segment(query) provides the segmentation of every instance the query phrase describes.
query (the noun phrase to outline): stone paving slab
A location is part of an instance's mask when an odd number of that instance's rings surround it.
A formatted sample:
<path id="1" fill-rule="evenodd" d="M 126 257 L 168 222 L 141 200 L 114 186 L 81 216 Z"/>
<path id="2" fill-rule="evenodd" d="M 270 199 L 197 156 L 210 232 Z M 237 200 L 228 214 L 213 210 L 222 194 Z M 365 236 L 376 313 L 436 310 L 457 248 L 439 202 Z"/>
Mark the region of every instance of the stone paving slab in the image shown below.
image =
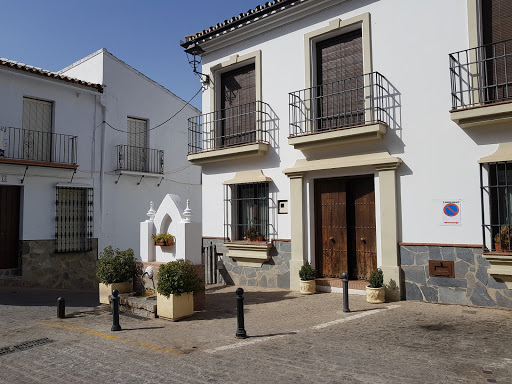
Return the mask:
<path id="1" fill-rule="evenodd" d="M 304 296 L 288 291 L 264 289 L 248 289 L 246 295 L 246 328 L 250 338 L 242 341 L 235 339 L 236 320 L 234 287 L 212 287 L 207 294 L 207 309 L 184 321 L 176 322 L 121 316 L 121 324 L 125 331 L 110 333 L 111 315 L 100 308 L 79 306 L 73 317 L 61 320 L 55 318 L 55 308 L 39 306 L 7 305 L 0 289 L 0 319 L 3 325 L 0 335 L 0 347 L 48 336 L 54 342 L 25 350 L 0 356 L 0 383 L 253 383 L 257 382 L 280 383 L 482 383 L 494 382 L 511 384 L 512 380 L 512 311 L 411 302 L 389 303 L 382 305 L 369 305 L 359 296 L 350 296 L 351 314 L 341 313 L 341 294 L 322 294 Z M 20 313 L 32 316 L 25 319 Z"/>

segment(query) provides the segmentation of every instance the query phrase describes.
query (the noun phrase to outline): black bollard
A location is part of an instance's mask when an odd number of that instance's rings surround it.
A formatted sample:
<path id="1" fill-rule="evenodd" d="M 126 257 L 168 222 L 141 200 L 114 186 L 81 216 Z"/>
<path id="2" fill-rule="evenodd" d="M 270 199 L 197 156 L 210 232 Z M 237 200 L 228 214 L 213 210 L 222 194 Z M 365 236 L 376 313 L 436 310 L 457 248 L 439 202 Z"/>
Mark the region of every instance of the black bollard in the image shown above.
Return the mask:
<path id="1" fill-rule="evenodd" d="M 61 319 L 64 319 L 65 317 L 65 299 L 61 297 L 60 296 L 57 300 L 57 317 Z"/>
<path id="2" fill-rule="evenodd" d="M 119 292 L 117 289 L 114 289 L 112 293 L 112 299 L 113 319 L 113 324 L 111 330 L 112 331 L 121 331 L 121 327 L 119 323 L 119 300 L 120 300 L 118 296 Z"/>
<path id="3" fill-rule="evenodd" d="M 343 287 L 343 312 L 350 312 L 349 305 L 348 286 L 348 273 L 344 272 L 342 275 Z"/>
<path id="4" fill-rule="evenodd" d="M 243 294 L 244 292 L 242 288 L 238 288 L 236 291 L 237 299 L 237 326 L 238 326 L 236 334 L 236 338 L 240 339 L 244 339 L 248 337 L 247 336 L 244 326 L 244 322 L 243 301 L 244 299 Z"/>

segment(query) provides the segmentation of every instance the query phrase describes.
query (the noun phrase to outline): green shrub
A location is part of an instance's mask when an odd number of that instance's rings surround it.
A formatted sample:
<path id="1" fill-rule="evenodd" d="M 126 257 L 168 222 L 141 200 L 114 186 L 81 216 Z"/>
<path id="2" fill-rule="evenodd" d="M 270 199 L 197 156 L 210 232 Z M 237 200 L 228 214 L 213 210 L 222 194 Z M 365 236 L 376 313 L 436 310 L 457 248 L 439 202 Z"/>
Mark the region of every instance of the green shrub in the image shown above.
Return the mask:
<path id="1" fill-rule="evenodd" d="M 369 286 L 372 288 L 379 288 L 383 287 L 383 273 L 381 269 L 380 268 L 371 272 L 369 280 Z"/>
<path id="2" fill-rule="evenodd" d="M 159 294 L 168 297 L 172 294 L 178 296 L 179 296 L 183 293 L 197 293 L 203 290 L 202 280 L 197 276 L 193 264 L 188 260 L 178 260 L 176 261 L 172 261 L 166 264 L 160 265 L 158 273 L 158 283 L 157 290 Z"/>
<path id="3" fill-rule="evenodd" d="M 112 246 L 107 246 L 100 254 L 100 258 L 97 265 L 97 277 L 101 283 L 106 284 L 119 283 L 128 281 L 132 279 L 136 271 L 136 263 L 133 250 L 129 249 L 121 251 L 119 248 L 113 249 Z"/>
<path id="4" fill-rule="evenodd" d="M 307 281 L 314 280 L 315 278 L 316 272 L 307 261 L 301 268 L 299 271 L 299 276 L 302 281 Z"/>

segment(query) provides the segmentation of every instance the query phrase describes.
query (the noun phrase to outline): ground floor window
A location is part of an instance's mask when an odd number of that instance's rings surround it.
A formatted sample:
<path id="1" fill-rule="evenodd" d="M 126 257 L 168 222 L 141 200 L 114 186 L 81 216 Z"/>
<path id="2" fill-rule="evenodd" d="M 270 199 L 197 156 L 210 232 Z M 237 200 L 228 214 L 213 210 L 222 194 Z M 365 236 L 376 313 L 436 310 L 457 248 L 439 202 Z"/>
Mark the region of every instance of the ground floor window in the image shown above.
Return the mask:
<path id="1" fill-rule="evenodd" d="M 93 225 L 93 189 L 89 188 L 80 188 L 56 187 L 56 252 L 63 252 L 87 251 L 92 249 Z"/>
<path id="2" fill-rule="evenodd" d="M 270 208 L 269 187 L 269 182 L 254 183 L 227 185 L 225 192 L 225 238 L 235 241 L 269 241 L 269 212 Z"/>
<path id="3" fill-rule="evenodd" d="M 512 249 L 512 242 L 510 236 L 512 232 L 512 162 L 496 162 L 481 165 L 481 188 L 484 249 L 489 249 L 494 251 L 507 250 Z M 483 176 L 487 168 L 487 179 Z M 489 243 L 485 240 L 490 238 Z"/>

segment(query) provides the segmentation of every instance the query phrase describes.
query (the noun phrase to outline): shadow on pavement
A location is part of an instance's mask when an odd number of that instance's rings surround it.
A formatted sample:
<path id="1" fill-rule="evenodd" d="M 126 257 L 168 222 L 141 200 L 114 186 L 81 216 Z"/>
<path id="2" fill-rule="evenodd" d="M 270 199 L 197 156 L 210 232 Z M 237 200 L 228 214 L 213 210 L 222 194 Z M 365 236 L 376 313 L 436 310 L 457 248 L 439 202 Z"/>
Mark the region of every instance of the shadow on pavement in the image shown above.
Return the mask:
<path id="1" fill-rule="evenodd" d="M 56 306 L 58 297 L 62 297 L 65 299 L 66 307 L 95 307 L 99 305 L 98 291 L 82 291 L 60 290 L 54 290 L 33 288 L 17 287 L 0 287 L 0 305 L 25 306 Z"/>

